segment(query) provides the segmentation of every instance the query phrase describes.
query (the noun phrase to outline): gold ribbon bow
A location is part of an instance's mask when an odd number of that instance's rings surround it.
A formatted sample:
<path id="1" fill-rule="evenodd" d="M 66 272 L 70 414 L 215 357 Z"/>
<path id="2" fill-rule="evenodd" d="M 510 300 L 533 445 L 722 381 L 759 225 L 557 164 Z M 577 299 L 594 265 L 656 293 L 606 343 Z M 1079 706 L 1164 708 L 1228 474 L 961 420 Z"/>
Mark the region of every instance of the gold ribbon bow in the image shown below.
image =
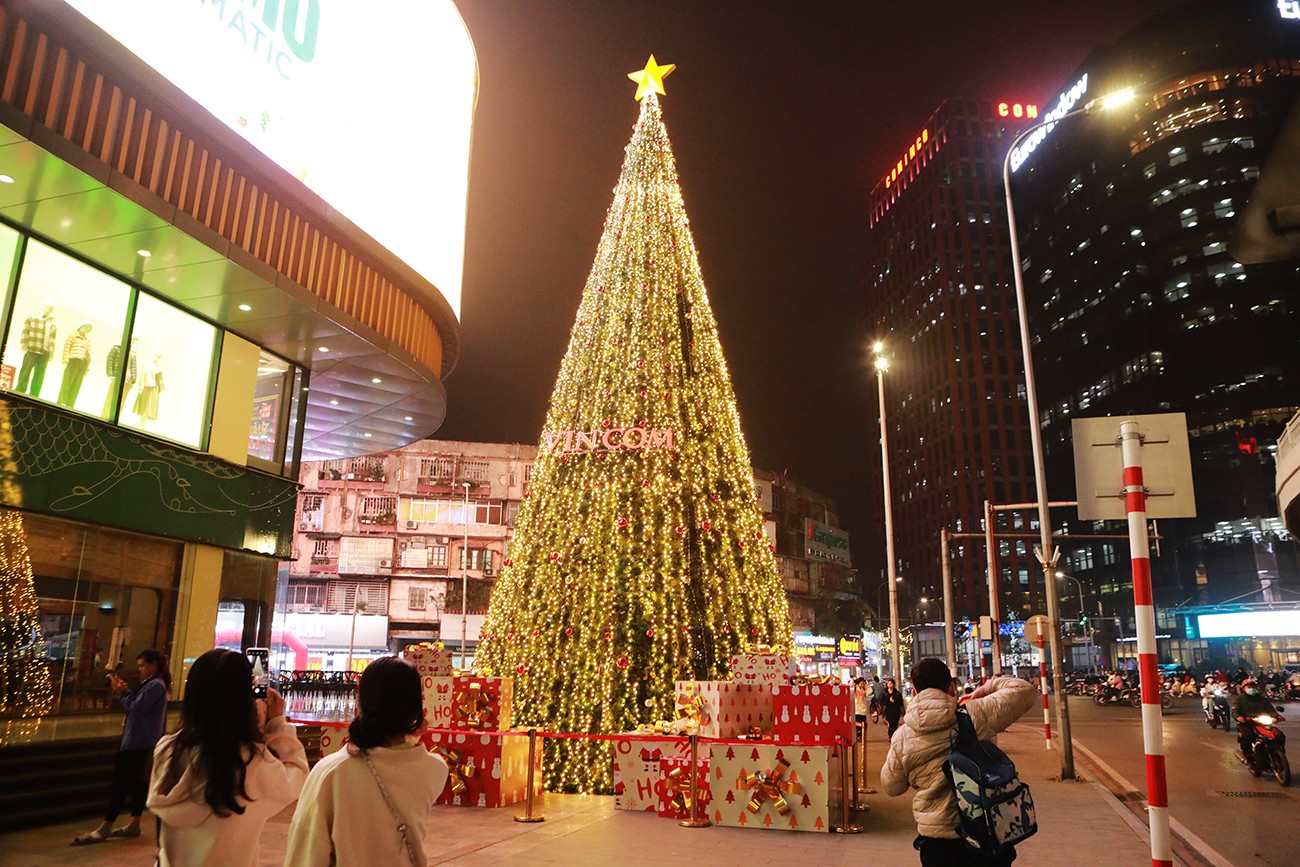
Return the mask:
<path id="1" fill-rule="evenodd" d="M 800 674 L 791 678 L 792 685 L 831 685 L 840 683 L 840 681 L 833 676 L 829 675 L 804 675 Z"/>
<path id="2" fill-rule="evenodd" d="M 670 806 L 678 811 L 692 811 L 692 801 L 690 797 L 690 777 L 687 769 L 676 767 L 665 777 L 665 787 L 670 800 Z"/>
<path id="3" fill-rule="evenodd" d="M 769 645 L 764 643 L 749 645 L 744 653 L 751 655 L 764 655 L 773 653 L 772 647 Z"/>
<path id="4" fill-rule="evenodd" d="M 456 694 L 455 699 L 454 712 L 461 721 L 468 723 L 470 727 L 478 727 L 488 723 L 491 712 L 491 697 L 484 693 L 480 684 L 469 684 L 467 689 Z"/>
<path id="5" fill-rule="evenodd" d="M 780 758 L 772 770 L 765 772 L 761 771 L 748 776 L 742 776 L 738 779 L 737 789 L 754 789 L 755 793 L 747 805 L 750 812 L 757 813 L 764 802 L 770 799 L 779 815 L 784 816 L 788 813 L 790 808 L 784 796 L 785 793 L 800 794 L 802 789 L 800 784 L 781 779 L 789 769 L 789 763 Z"/>
<path id="6" fill-rule="evenodd" d="M 460 794 L 466 790 L 466 784 L 465 779 L 473 775 L 475 767 L 464 763 L 465 755 L 461 751 L 444 747 L 436 744 L 433 749 L 434 753 L 444 758 L 449 770 L 449 783 L 454 794 Z"/>
<path id="7" fill-rule="evenodd" d="M 650 734 L 660 734 L 667 735 L 676 733 L 673 723 L 667 720 L 659 720 L 661 721 L 643 723 L 639 725 L 636 731 L 639 733 Z"/>
<path id="8" fill-rule="evenodd" d="M 711 715 L 705 711 L 706 703 L 701 692 L 691 692 L 689 685 L 684 691 L 677 694 L 675 701 L 678 721 L 686 720 L 686 730 L 692 730 L 696 731 L 707 726 L 711 721 Z"/>

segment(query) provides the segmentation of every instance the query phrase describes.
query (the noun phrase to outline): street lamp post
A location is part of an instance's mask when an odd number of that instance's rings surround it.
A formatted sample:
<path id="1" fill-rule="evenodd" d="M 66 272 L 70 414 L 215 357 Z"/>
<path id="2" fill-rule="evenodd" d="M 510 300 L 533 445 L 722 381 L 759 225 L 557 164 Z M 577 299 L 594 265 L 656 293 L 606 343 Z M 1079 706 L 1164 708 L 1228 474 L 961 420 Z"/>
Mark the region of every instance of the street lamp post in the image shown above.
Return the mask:
<path id="1" fill-rule="evenodd" d="M 1078 590 L 1079 600 L 1079 607 L 1080 627 L 1084 627 L 1083 621 L 1085 617 L 1083 594 L 1081 582 L 1078 578 L 1062 571 L 1058 570 L 1055 574 L 1057 578 L 1064 578 L 1074 582 Z M 1089 651 L 1089 672 L 1093 674 L 1095 662 L 1095 653 L 1093 650 L 1092 631 L 1088 627 L 1087 632 Z"/>
<path id="2" fill-rule="evenodd" d="M 464 491 L 464 535 L 462 553 L 462 632 L 460 645 L 460 660 L 462 669 L 466 667 L 467 628 L 467 608 L 468 598 L 467 594 L 469 561 L 469 549 L 468 545 L 470 517 L 469 512 L 469 493 L 471 486 L 471 482 L 465 481 L 460 484 Z"/>
<path id="3" fill-rule="evenodd" d="M 1047 627 L 1050 643 L 1057 714 L 1062 743 L 1062 780 L 1075 780 L 1070 720 L 1064 685 L 1055 580 L 1054 552 L 1037 397 L 1034 379 L 1024 282 L 1011 187 L 1011 159 L 1021 141 L 1038 130 L 1075 116 L 1093 113 L 1102 109 L 1127 102 L 1132 96 L 1132 91 L 1107 98 L 1101 97 L 1091 100 L 1081 108 L 1052 116 L 1020 132 L 1011 143 L 1004 159 L 1003 176 L 1012 264 L 1022 351 L 1041 539 L 1041 559 L 1044 571 L 1044 586 L 1047 605 Z"/>
<path id="4" fill-rule="evenodd" d="M 882 464 L 882 478 L 890 616 L 890 641 L 892 656 L 893 675 L 897 678 L 902 678 L 901 655 L 899 644 L 899 628 L 897 586 L 897 568 L 894 545 L 886 412 L 884 389 L 884 374 L 888 368 L 888 360 L 883 356 L 884 346 L 880 341 L 873 344 L 874 364 L 876 370 L 879 400 Z"/>

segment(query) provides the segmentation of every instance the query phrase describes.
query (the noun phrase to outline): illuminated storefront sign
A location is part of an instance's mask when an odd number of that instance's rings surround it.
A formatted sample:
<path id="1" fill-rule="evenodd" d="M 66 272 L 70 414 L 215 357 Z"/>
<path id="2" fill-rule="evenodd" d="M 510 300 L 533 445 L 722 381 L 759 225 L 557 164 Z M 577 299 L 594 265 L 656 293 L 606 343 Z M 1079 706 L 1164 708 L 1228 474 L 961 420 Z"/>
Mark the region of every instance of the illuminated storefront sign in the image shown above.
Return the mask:
<path id="1" fill-rule="evenodd" d="M 1012 103 L 1000 102 L 996 110 L 999 117 L 1027 118 L 1033 119 L 1038 117 L 1038 106 L 1034 104 Z"/>
<path id="2" fill-rule="evenodd" d="M 1056 106 L 1045 117 L 1045 124 L 1028 136 L 1010 155 L 1010 167 L 1013 172 L 1019 168 L 1045 139 L 1055 125 L 1052 121 L 1058 120 L 1074 109 L 1087 91 L 1089 76 L 1085 73 L 1078 82 L 1061 96 Z"/>
<path id="3" fill-rule="evenodd" d="M 1279 12 L 1281 18 L 1291 20 L 1300 20 L 1300 0 L 1278 0 L 1277 4 Z"/>
<path id="4" fill-rule="evenodd" d="M 1269 636 L 1300 636 L 1300 610 L 1275 610 L 1221 614 L 1199 615 L 1197 619 L 1201 638 L 1223 638 Z"/>
<path id="5" fill-rule="evenodd" d="M 611 451 L 622 449 L 638 450 L 667 449 L 675 448 L 673 431 L 669 429 L 661 430 L 638 427 L 622 427 L 597 428 L 590 431 L 542 431 L 542 442 L 545 451 L 554 453 Z"/>
<path id="6" fill-rule="evenodd" d="M 436 287 L 460 316 L 470 139 L 478 81 L 474 47 L 452 0 L 187 0 L 64 0 L 359 227 Z"/>

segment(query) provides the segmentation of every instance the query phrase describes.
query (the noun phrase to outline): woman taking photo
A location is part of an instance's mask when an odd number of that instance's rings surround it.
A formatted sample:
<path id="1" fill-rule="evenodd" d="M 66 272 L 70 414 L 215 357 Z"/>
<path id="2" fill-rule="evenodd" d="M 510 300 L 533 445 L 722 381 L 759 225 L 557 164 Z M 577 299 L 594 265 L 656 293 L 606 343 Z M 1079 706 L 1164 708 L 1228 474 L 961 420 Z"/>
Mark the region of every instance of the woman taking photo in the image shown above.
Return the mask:
<path id="1" fill-rule="evenodd" d="M 424 726 L 421 680 L 417 670 L 404 660 L 389 656 L 373 660 L 360 677 L 358 696 L 359 715 L 350 724 L 348 746 L 316 763 L 304 787 L 290 827 L 285 867 L 370 865 L 377 864 L 423 867 L 427 862 L 422 845 L 431 808 L 446 784 L 449 770 L 441 758 L 427 752 L 417 739 Z"/>
<path id="2" fill-rule="evenodd" d="M 162 821 L 160 864 L 165 867 L 194 865 L 256 865 L 261 832 L 267 820 L 296 799 L 308 772 L 305 750 L 284 718 L 284 701 L 274 689 L 267 689 L 267 699 L 254 701 L 252 667 L 243 654 L 220 648 L 203 653 L 194 663 L 187 677 L 180 730 L 163 737 L 157 745 L 147 806 Z"/>
<path id="3" fill-rule="evenodd" d="M 115 762 L 108 807 L 101 825 L 91 832 L 76 837 L 71 845 L 85 845 L 102 842 L 111 838 L 138 837 L 148 787 L 149 765 L 155 746 L 166 728 L 167 696 L 172 681 L 165 655 L 156 650 L 146 649 L 136 658 L 140 684 L 134 691 L 116 674 L 108 674 L 110 684 L 126 714 L 123 734 Z M 114 830 L 113 825 L 130 796 L 131 816 L 128 823 Z"/>

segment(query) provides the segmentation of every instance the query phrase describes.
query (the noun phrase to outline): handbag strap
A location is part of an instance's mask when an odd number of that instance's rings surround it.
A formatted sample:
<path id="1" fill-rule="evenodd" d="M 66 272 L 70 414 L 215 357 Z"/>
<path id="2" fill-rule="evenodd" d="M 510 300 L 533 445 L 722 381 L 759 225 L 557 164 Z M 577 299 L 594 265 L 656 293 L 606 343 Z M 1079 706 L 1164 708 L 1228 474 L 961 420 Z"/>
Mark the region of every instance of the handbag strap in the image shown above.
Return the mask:
<path id="1" fill-rule="evenodd" d="M 389 795 L 377 769 L 366 751 L 359 751 L 359 755 L 364 759 L 374 778 L 389 810 L 397 824 L 397 828 L 400 838 L 405 849 L 412 867 L 421 867 L 411 843 L 407 835 L 408 827 L 402 819 Z"/>

